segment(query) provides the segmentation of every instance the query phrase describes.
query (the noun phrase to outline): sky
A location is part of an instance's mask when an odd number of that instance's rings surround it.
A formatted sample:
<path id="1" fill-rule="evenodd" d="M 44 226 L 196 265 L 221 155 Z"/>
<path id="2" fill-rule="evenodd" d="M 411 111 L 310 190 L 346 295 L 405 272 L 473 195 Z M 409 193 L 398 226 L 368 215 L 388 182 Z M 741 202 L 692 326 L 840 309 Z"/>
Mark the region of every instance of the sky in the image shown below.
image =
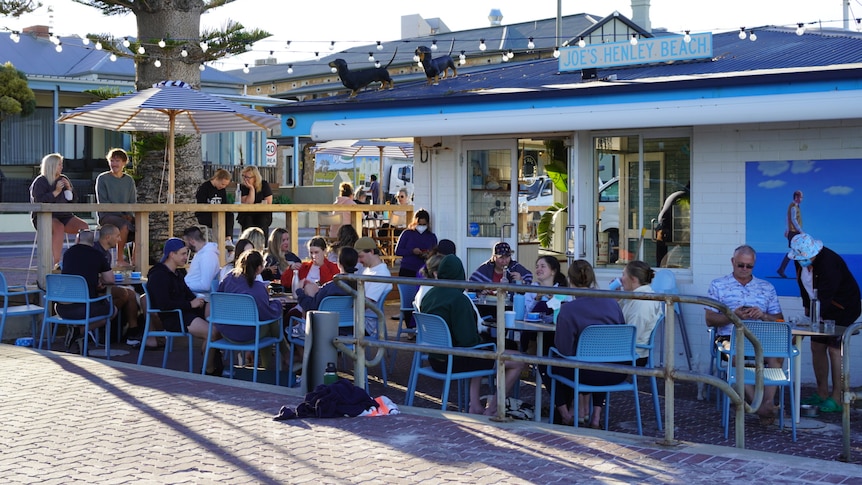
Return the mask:
<path id="1" fill-rule="evenodd" d="M 400 39 L 401 15 L 420 14 L 424 19 L 439 18 L 453 31 L 484 27 L 489 24 L 487 16 L 493 7 L 503 12 L 503 25 L 557 16 L 557 0 L 441 0 L 427 1 L 377 0 L 370 2 L 335 0 L 301 1 L 269 0 L 237 0 L 232 3 L 215 9 L 202 17 L 202 28 L 217 29 L 230 19 L 250 28 L 259 28 L 274 34 L 271 38 L 254 44 L 253 52 L 222 61 L 221 69 L 236 69 L 253 60 L 268 57 L 271 50 L 280 63 L 312 58 L 315 50 L 327 55 L 331 41 L 336 41 L 336 51 L 355 45 Z M 843 0 L 651 0 L 650 16 L 653 28 L 664 27 L 671 31 L 717 32 L 768 25 L 794 25 L 798 23 L 822 22 L 825 27 L 841 28 L 843 15 Z M 53 31 L 59 35 L 111 34 L 115 36 L 136 36 L 136 27 L 134 15 L 105 17 L 98 10 L 67 0 L 42 0 L 43 8 L 19 19 L 0 18 L 0 29 L 17 30 L 33 25 L 53 25 Z M 589 13 L 601 18 L 616 10 L 630 18 L 632 13 L 630 0 L 562 0 L 562 15 Z M 851 18 L 862 17 L 862 0 L 850 0 Z M 53 16 L 48 13 L 48 6 L 53 7 Z M 287 40 L 291 40 L 291 49 L 287 50 Z"/>

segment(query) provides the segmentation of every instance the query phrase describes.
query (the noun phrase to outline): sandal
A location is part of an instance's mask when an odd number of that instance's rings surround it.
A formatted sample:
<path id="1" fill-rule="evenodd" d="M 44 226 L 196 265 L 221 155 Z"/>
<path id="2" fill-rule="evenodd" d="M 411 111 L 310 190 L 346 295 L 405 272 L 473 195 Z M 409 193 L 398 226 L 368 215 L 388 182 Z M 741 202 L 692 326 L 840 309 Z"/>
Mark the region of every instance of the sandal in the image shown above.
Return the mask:
<path id="1" fill-rule="evenodd" d="M 807 398 L 802 400 L 802 404 L 808 405 L 819 406 L 823 404 L 826 399 L 821 397 L 816 393 Z"/>
<path id="2" fill-rule="evenodd" d="M 831 397 L 826 398 L 820 406 L 818 411 L 825 413 L 832 413 L 841 412 L 843 409 L 841 405 L 839 404 Z"/>

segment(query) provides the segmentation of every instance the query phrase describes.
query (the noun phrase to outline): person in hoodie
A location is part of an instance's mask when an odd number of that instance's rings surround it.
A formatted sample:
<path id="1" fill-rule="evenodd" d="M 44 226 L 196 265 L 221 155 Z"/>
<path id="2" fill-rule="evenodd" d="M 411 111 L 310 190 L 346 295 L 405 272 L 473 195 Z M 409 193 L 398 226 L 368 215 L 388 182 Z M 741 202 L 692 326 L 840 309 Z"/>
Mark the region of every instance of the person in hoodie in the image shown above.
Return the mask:
<path id="1" fill-rule="evenodd" d="M 447 322 L 454 347 L 471 347 L 483 343 L 477 328 L 475 313 L 471 302 L 462 289 L 436 286 L 427 292 L 422 301 L 422 312 L 441 316 Z M 461 260 L 455 255 L 447 255 L 442 260 L 437 272 L 437 278 L 442 280 L 465 281 L 465 272 Z M 497 412 L 495 395 L 489 400 L 487 409 L 480 402 L 481 378 L 471 378 L 469 412 L 473 414 L 495 415 Z M 493 368 L 495 360 L 455 356 L 453 357 L 453 372 L 460 372 Z M 524 364 L 519 362 L 506 362 L 505 388 L 507 395 L 519 379 Z M 446 372 L 447 362 L 445 355 L 430 354 L 429 359 L 430 366 L 437 372 Z"/>
<path id="2" fill-rule="evenodd" d="M 399 237 L 394 255 L 402 257 L 398 276 L 405 277 L 416 277 L 418 272 L 424 265 L 433 248 L 437 247 L 438 241 L 436 235 L 430 230 L 430 215 L 426 210 L 421 209 L 416 212 L 412 221 Z"/>
<path id="3" fill-rule="evenodd" d="M 264 269 L 264 258 L 258 250 L 253 250 L 242 253 L 236 262 L 235 267 L 218 286 L 219 292 L 251 295 L 255 299 L 259 320 L 270 320 L 280 318 L 283 312 L 283 304 L 278 300 L 270 300 L 266 284 L 257 278 Z M 239 343 L 254 341 L 255 337 L 255 328 L 247 326 L 220 324 L 216 323 L 216 327 L 223 337 L 232 342 Z M 259 329 L 260 337 L 277 337 L 282 330 L 281 319 Z M 273 369 L 272 352 L 262 350 L 259 354 L 264 368 Z M 282 355 L 286 355 L 289 351 L 284 341 L 280 342 Z"/>
<path id="4" fill-rule="evenodd" d="M 186 244 L 195 251 L 188 271 L 184 279 L 187 286 L 198 296 L 207 296 L 211 292 L 213 279 L 218 279 L 220 268 L 219 254 L 217 244 L 212 242 L 207 242 L 199 226 L 191 226 L 184 231 L 183 238 Z"/>

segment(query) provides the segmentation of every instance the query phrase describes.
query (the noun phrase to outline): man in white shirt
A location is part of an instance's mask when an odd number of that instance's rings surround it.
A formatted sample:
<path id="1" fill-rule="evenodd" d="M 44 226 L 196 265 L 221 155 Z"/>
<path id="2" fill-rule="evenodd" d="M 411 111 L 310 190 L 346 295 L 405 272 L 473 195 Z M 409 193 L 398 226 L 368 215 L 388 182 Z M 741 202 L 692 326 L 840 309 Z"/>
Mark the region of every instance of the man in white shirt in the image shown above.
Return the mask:
<path id="1" fill-rule="evenodd" d="M 217 278 L 220 270 L 218 249 L 216 243 L 206 241 L 200 227 L 196 226 L 191 226 L 184 231 L 183 239 L 187 245 L 195 251 L 194 255 L 184 280 L 187 286 L 197 295 L 203 297 L 211 293 L 213 280 Z"/>
<path id="2" fill-rule="evenodd" d="M 360 262 L 364 268 L 362 274 L 366 275 L 385 276 L 392 276 L 389 268 L 381 258 L 380 250 L 375 241 L 369 237 L 362 237 L 354 244 L 354 248 L 358 253 Z M 377 303 L 387 290 L 391 289 L 391 284 L 379 282 L 365 282 L 365 297 Z M 378 318 L 376 313 L 369 309 L 366 309 L 365 323 L 367 336 L 376 338 L 378 334 Z"/>

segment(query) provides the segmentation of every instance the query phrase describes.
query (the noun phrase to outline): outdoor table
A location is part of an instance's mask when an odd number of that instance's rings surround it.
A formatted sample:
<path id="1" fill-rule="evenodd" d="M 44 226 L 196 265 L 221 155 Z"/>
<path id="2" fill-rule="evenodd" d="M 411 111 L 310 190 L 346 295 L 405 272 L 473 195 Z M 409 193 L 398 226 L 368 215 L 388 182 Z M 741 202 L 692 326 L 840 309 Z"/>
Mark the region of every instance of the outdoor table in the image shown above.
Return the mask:
<path id="1" fill-rule="evenodd" d="M 515 320 L 513 324 L 504 326 L 506 331 L 533 331 L 537 333 L 536 348 L 536 356 L 542 357 L 544 333 L 554 333 L 557 327 L 553 324 L 544 323 L 540 321 L 535 322 L 520 320 Z M 542 382 L 540 373 L 536 368 L 535 379 L 535 387 L 534 421 L 539 422 L 541 418 Z M 497 326 L 496 322 L 486 322 L 486 325 L 493 327 Z"/>
<path id="2" fill-rule="evenodd" d="M 808 323 L 791 323 L 791 331 L 793 338 L 793 343 L 797 350 L 797 354 L 795 358 L 794 392 L 797 397 L 795 405 L 792 411 L 794 420 L 798 425 L 800 424 L 801 394 L 801 372 L 802 356 L 801 345 L 805 336 L 822 336 L 826 337 L 835 336 L 842 336 L 847 327 L 843 326 L 835 326 L 833 331 L 826 333 L 822 324 L 812 326 Z"/>
<path id="3" fill-rule="evenodd" d="M 480 316 L 485 317 L 489 316 L 496 320 L 497 310 L 497 296 L 489 295 L 484 296 L 480 295 L 477 298 L 472 300 L 479 312 Z M 506 301 L 505 310 L 512 310 L 513 308 L 511 301 Z"/>

